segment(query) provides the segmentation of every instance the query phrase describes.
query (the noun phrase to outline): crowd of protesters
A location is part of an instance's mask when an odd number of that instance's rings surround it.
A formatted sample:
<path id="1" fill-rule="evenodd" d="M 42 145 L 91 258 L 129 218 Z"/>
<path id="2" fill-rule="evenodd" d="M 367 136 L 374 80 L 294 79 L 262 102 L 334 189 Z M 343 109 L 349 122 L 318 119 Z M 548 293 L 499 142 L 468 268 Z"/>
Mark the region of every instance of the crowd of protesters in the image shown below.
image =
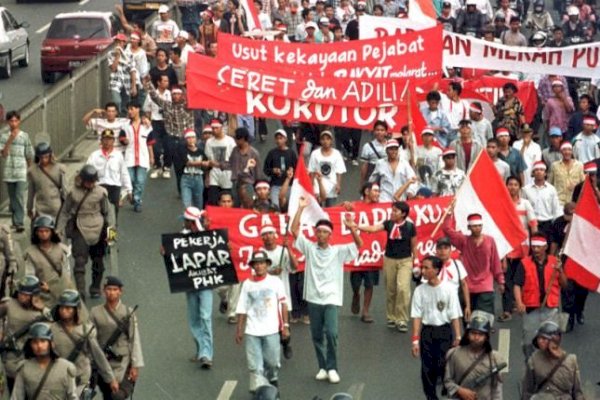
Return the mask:
<path id="1" fill-rule="evenodd" d="M 142 214 L 146 179 L 174 180 L 184 208 L 184 234 L 211 228 L 203 210 L 206 205 L 247 208 L 259 213 L 286 212 L 298 157 L 304 157 L 317 200 L 324 207 L 341 205 L 350 211 L 354 206 L 340 198 L 346 172 L 356 167 L 361 187 L 354 200 L 366 203 L 392 203 L 390 218 L 377 226 L 360 225 L 348 218 L 344 222 L 354 241 L 346 245 L 330 245 L 333 224 L 325 219 L 315 223 L 317 242 L 309 241 L 300 230 L 300 218 L 309 201 L 303 197 L 289 230 L 295 239 L 278 244 L 277 231 L 267 224 L 260 229 L 264 249 L 252 255 L 253 277 L 241 284 L 218 288 L 219 310 L 236 327 L 236 342 L 245 341 L 251 392 L 278 385 L 281 344 L 285 358 L 291 358 L 290 324 L 309 324 L 319 367 L 315 379 L 339 383 L 337 313 L 343 305 L 343 264 L 356 258 L 362 235 L 385 231 L 387 238 L 383 268 L 387 328 L 412 333 L 412 354 L 421 357 L 423 389 L 427 399 L 437 399 L 437 380 L 443 381 L 444 393 L 464 399 L 502 399 L 501 358 L 489 345 L 496 325 L 522 313 L 524 357 L 527 363 L 523 399 L 542 393 L 554 398 L 582 398 L 577 361 L 561 349 L 560 305 L 569 315 L 564 332 L 585 324 L 586 289 L 566 277 L 560 259 L 566 232 L 584 181 L 589 179 L 600 202 L 600 186 L 596 178 L 600 156 L 598 89 L 600 81 L 542 74 L 447 68 L 443 72 L 451 81 L 445 90 L 431 90 L 420 107 L 427 126 L 418 132 L 410 125 L 394 131 L 383 121 L 376 121 L 371 132 L 283 120 L 272 133 L 264 119 L 209 110 L 190 110 L 187 105 L 185 68 L 190 52 L 216 56 L 219 32 L 261 39 L 305 43 L 327 43 L 358 39 L 358 18 L 365 14 L 406 19 L 408 3 L 400 0 L 369 1 L 254 0 L 262 31 L 247 31 L 247 18 L 237 0 L 208 4 L 202 1 L 179 0 L 174 10 L 162 5 L 152 26 L 126 19 L 121 6 L 116 6 L 124 32 L 114 36 L 116 45 L 109 59 L 111 102 L 82 116 L 85 125 L 99 134 L 100 149 L 91 155 L 73 185 L 65 180 L 65 167 L 55 161 L 48 143 L 33 146 L 27 133 L 21 130 L 19 112 L 7 112 L 9 131 L 0 136 L 0 152 L 6 162 L 3 176 L 8 188 L 14 232 L 24 232 L 26 215 L 32 220 L 32 237 L 24 266 L 18 266 L 12 253 L 10 229 L 0 229 L 4 255 L 2 293 L 10 294 L 8 277 L 20 277 L 16 297 L 0 307 L 13 334 L 25 327 L 32 331 L 28 342 L 24 332 L 16 340 L 28 361 L 47 365 L 70 350 L 50 351 L 43 343 L 61 336 L 35 322 L 45 307 L 56 310 L 53 316 L 60 329 L 85 323 L 85 298 L 107 297 L 108 320 L 101 310 L 90 310 L 98 335 L 83 355 L 103 366 L 101 387 L 106 399 L 137 378 L 137 369 L 143 365 L 133 312 L 119 303 L 122 281 L 110 276 L 103 285 L 104 261 L 111 228 L 117 225 L 118 210 L 129 199 L 135 212 Z M 550 11 L 544 1 L 467 0 L 434 2 L 444 29 L 512 46 L 557 47 L 594 41 L 597 29 L 595 3 L 555 1 Z M 434 254 L 420 261 L 416 251 L 416 227 L 409 217 L 409 199 L 456 195 L 480 152 L 487 152 L 505 184 L 529 238 L 501 260 L 493 238 L 485 234 L 481 215 L 473 212 L 467 219 L 470 235 L 454 230 L 451 211 L 443 224 L 444 237 L 438 241 Z M 206 369 L 213 368 L 212 289 L 187 294 L 189 325 L 198 348 L 191 359 Z M 349 309 L 365 323 L 377 323 L 369 308 L 380 276 L 379 270 L 351 272 L 352 302 Z M 485 117 L 483 103 L 462 98 L 463 81 L 487 75 L 508 78 L 497 101 L 490 105 L 494 115 Z M 5 348 L 3 355 L 9 385 L 17 399 L 37 389 L 24 387 L 28 381 L 17 368 L 24 355 Z M 114 312 L 132 324 L 119 354 L 107 354 L 106 343 Z M 532 121 L 527 120 L 514 80 L 534 81 L 540 105 Z M 305 271 L 298 271 L 292 245 L 307 258 Z M 262 155 L 255 146 L 273 135 L 275 146 Z M 92 283 L 86 289 L 85 272 L 89 257 L 92 261 Z M 67 364 L 62 372 L 71 387 L 72 372 Z M 82 325 L 80 337 L 90 338 L 90 329 Z M 77 377 L 87 371 L 76 361 Z M 71 239 L 72 254 L 61 244 Z M 461 253 L 457 260 L 451 257 L 453 247 Z M 87 386 L 79 379 L 79 394 Z M 69 257 L 76 261 L 71 275 Z M 176 8 L 180 23 L 171 15 Z"/>

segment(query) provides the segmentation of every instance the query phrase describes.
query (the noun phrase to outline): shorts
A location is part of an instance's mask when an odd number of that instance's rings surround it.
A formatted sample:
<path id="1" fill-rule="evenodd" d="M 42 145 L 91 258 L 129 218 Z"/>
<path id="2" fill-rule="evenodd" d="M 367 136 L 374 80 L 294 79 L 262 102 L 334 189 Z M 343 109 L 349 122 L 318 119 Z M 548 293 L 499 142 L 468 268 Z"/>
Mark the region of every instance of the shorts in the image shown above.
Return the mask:
<path id="1" fill-rule="evenodd" d="M 371 288 L 379 284 L 379 276 L 380 274 L 378 270 L 376 271 L 359 271 L 350 273 L 350 280 L 351 286 L 353 290 L 358 290 L 362 283 L 365 288 Z"/>

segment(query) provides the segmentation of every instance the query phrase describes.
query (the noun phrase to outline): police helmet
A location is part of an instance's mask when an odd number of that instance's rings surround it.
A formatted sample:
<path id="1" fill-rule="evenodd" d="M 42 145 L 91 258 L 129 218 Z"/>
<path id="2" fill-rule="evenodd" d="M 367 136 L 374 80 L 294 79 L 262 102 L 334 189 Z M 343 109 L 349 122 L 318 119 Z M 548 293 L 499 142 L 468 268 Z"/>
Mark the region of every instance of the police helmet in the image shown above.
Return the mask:
<path id="1" fill-rule="evenodd" d="M 467 326 L 467 330 L 470 331 L 472 330 L 488 334 L 490 333 L 490 321 L 487 319 L 481 316 L 477 315 L 472 317 Z"/>
<path id="2" fill-rule="evenodd" d="M 79 173 L 79 177 L 84 181 L 89 182 L 94 182 L 98 180 L 98 172 L 94 166 L 88 164 L 83 166 Z"/>
<path id="3" fill-rule="evenodd" d="M 17 292 L 30 295 L 34 295 L 40 293 L 40 281 L 36 276 L 32 275 L 25 275 L 17 284 Z"/>
<path id="4" fill-rule="evenodd" d="M 535 0 L 534 5 L 534 10 L 539 12 L 540 11 L 544 10 L 545 6 L 545 4 L 544 0 Z"/>
<path id="5" fill-rule="evenodd" d="M 39 215 L 34 221 L 33 227 L 34 229 L 41 228 L 55 229 L 55 220 L 51 216 L 43 215 Z"/>
<path id="6" fill-rule="evenodd" d="M 67 289 L 62 292 L 57 302 L 57 306 L 78 307 L 81 302 L 81 298 L 78 291 L 71 289 Z"/>
<path id="7" fill-rule="evenodd" d="M 550 340 L 556 337 L 561 338 L 562 336 L 562 332 L 558 324 L 552 321 L 544 321 L 540 326 L 537 331 L 536 335 L 532 341 L 532 345 L 537 348 L 539 347 L 537 343 L 537 338 L 542 337 Z"/>
<path id="8" fill-rule="evenodd" d="M 346 393 L 336 393 L 329 399 L 332 400 L 353 400 L 353 398 L 350 394 Z"/>
<path id="9" fill-rule="evenodd" d="M 577 6 L 572 5 L 567 8 L 567 15 L 570 16 L 579 16 L 579 10 Z"/>
<path id="10" fill-rule="evenodd" d="M 270 385 L 264 385 L 257 388 L 253 398 L 253 400 L 277 400 L 280 398 L 278 389 L 274 386 Z"/>
<path id="11" fill-rule="evenodd" d="M 49 154 L 52 154 L 52 149 L 49 143 L 45 142 L 39 142 L 35 147 L 35 156 L 38 157 Z"/>
<path id="12" fill-rule="evenodd" d="M 24 349 L 24 354 L 25 358 L 29 359 L 35 357 L 35 355 L 31 347 L 31 340 L 36 339 L 48 340 L 51 344 L 49 348 L 49 353 L 52 358 L 57 358 L 58 356 L 55 352 L 52 345 L 53 335 L 51 330 L 48 324 L 40 322 L 37 322 L 30 327 L 28 333 L 28 338 L 25 344 Z"/>

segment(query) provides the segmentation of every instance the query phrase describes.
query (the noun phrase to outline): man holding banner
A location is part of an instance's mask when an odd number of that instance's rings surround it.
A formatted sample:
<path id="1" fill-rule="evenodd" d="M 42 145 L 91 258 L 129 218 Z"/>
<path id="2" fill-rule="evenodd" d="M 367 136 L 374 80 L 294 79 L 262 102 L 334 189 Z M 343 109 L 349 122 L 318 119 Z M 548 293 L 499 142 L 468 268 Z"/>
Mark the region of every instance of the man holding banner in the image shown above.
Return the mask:
<path id="1" fill-rule="evenodd" d="M 291 231 L 295 238 L 295 246 L 306 258 L 304 296 L 307 302 L 311 327 L 312 342 L 315 348 L 319 369 L 315 379 L 320 380 L 327 380 L 331 383 L 340 383 L 337 361 L 338 327 L 338 311 L 343 301 L 343 265 L 355 259 L 358 255 L 358 250 L 363 243 L 355 222 L 348 216 L 344 220 L 344 224 L 352 233 L 353 243 L 336 245 L 329 245 L 330 238 L 333 232 L 333 225 L 331 221 L 323 219 L 316 222 L 315 226 L 317 243 L 309 241 L 300 230 L 300 221 L 303 212 L 310 202 L 305 198 L 301 196 L 291 227 Z M 327 340 L 326 350 L 324 343 L 325 335 Z"/>

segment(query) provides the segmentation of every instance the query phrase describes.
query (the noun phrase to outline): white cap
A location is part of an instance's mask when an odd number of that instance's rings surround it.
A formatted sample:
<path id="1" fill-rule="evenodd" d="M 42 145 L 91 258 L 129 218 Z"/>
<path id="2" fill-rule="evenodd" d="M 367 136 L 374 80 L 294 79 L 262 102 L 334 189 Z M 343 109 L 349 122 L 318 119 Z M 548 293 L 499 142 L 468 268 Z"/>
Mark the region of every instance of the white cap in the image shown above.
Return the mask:
<path id="1" fill-rule="evenodd" d="M 187 31 L 181 30 L 178 35 L 178 37 L 184 38 L 186 40 L 190 39 L 189 38 L 189 33 Z"/>
<path id="2" fill-rule="evenodd" d="M 305 30 L 309 28 L 318 29 L 317 24 L 312 21 L 308 22 L 305 26 Z"/>
<path id="3" fill-rule="evenodd" d="M 287 132 L 283 129 L 279 129 L 275 131 L 274 135 L 281 135 L 287 138 L 288 136 L 287 137 Z"/>
<path id="4" fill-rule="evenodd" d="M 327 17 L 321 17 L 319 20 L 319 24 L 329 25 L 330 21 Z"/>
<path id="5" fill-rule="evenodd" d="M 169 11 L 169 7 L 170 6 L 162 4 L 158 9 L 158 13 L 160 14 L 164 13 L 168 13 Z"/>

